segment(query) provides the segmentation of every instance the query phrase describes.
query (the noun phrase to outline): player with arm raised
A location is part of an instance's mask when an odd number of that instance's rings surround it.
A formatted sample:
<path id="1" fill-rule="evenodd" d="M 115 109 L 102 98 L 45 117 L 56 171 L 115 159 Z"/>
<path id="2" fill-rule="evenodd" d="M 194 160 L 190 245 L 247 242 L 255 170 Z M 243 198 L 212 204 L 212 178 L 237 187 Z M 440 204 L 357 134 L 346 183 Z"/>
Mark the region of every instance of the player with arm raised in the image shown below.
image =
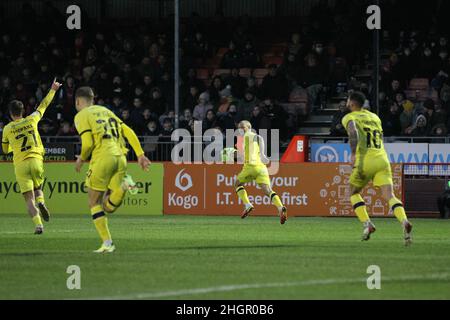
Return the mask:
<path id="1" fill-rule="evenodd" d="M 243 120 L 238 125 L 238 129 L 243 132 L 243 154 L 239 155 L 243 157 L 244 163 L 242 171 L 238 175 L 235 184 L 236 192 L 239 198 L 241 199 L 245 206 L 244 211 L 241 216 L 242 219 L 246 218 L 254 208 L 249 199 L 245 189 L 244 184 L 252 181 L 256 181 L 266 195 L 270 198 L 272 203 L 277 207 L 280 218 L 280 223 L 283 224 L 287 221 L 287 209 L 282 203 L 278 195 L 272 190 L 268 170 L 266 166 L 261 159 L 261 156 L 265 157 L 264 153 L 264 141 L 262 137 L 253 132 L 249 121 Z"/>
<path id="2" fill-rule="evenodd" d="M 365 203 L 361 195 L 362 189 L 366 186 L 369 181 L 373 181 L 374 186 L 381 189 L 383 198 L 387 201 L 395 216 L 403 227 L 405 245 L 409 245 L 412 240 L 412 225 L 408 220 L 402 203 L 394 194 L 391 168 L 383 143 L 383 132 L 381 122 L 377 115 L 367 110 L 362 108 L 366 99 L 363 93 L 358 92 L 354 92 L 348 97 L 347 106 L 351 112 L 342 119 L 342 123 L 349 136 L 349 142 L 351 149 L 351 161 L 353 168 L 350 179 L 351 193 L 351 203 L 357 216 L 364 226 L 362 240 L 365 241 L 369 240 L 372 233 L 376 230 L 368 215 Z"/>
<path id="3" fill-rule="evenodd" d="M 38 124 L 54 97 L 56 92 L 61 86 L 55 79 L 52 84 L 50 91 L 37 108 L 31 115 L 24 117 L 24 107 L 23 103 L 17 100 L 11 101 L 9 105 L 9 113 L 12 120 L 4 129 L 2 139 L 2 149 L 5 154 L 12 151 L 16 178 L 18 184 L 27 204 L 28 211 L 35 225 L 35 234 L 42 234 L 44 229 L 41 217 L 48 222 L 51 214 L 45 204 L 42 186 L 44 179 L 44 169 L 43 164 L 44 148 L 38 130 Z"/>
<path id="4" fill-rule="evenodd" d="M 75 125 L 82 142 L 81 154 L 77 156 L 76 171 L 80 172 L 82 165 L 90 158 L 86 181 L 88 189 L 89 205 L 94 224 L 100 237 L 103 242 L 100 248 L 93 252 L 100 253 L 112 253 L 115 249 L 109 230 L 107 218 L 105 213 L 113 213 L 121 204 L 127 191 L 136 187 L 130 176 L 126 174 L 127 166 L 125 143 L 123 138 L 126 138 L 138 157 L 138 163 L 143 170 L 148 171 L 150 162 L 146 156 L 134 131 L 122 122 L 113 112 L 102 106 L 94 105 L 94 93 L 90 87 L 82 87 L 77 90 L 75 95 L 77 114 L 75 118 Z"/>

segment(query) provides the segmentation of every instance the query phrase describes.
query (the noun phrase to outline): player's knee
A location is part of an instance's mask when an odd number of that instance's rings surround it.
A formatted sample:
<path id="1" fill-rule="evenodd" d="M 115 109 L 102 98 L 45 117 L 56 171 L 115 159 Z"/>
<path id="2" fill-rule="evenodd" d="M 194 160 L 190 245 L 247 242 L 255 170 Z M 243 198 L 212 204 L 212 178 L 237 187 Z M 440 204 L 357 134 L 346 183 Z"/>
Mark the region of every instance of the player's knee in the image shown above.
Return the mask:
<path id="1" fill-rule="evenodd" d="M 234 184 L 235 188 L 239 187 L 243 185 L 240 181 L 236 179 L 235 183 Z"/>

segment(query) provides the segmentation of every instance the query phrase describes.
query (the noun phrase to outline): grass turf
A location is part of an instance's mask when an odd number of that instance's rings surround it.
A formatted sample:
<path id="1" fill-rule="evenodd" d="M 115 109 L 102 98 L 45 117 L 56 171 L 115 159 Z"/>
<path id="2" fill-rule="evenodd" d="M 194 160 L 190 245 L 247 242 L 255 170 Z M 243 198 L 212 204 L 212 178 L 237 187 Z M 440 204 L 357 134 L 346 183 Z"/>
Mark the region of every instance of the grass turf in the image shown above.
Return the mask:
<path id="1" fill-rule="evenodd" d="M 161 217 L 113 216 L 110 220 L 110 228 L 117 247 L 115 254 L 101 255 L 91 253 L 100 243 L 89 216 L 58 216 L 46 225 L 46 233 L 41 236 L 32 235 L 32 222 L 25 216 L 2 215 L 0 227 L 0 299 L 83 299 L 87 298 L 158 299 L 430 299 L 450 299 L 450 221 L 418 219 L 412 219 L 415 228 L 413 247 L 403 247 L 401 227 L 395 219 L 374 219 L 377 231 L 369 242 L 360 242 L 361 227 L 355 218 L 292 218 L 282 227 L 276 218 L 262 217 L 251 217 L 243 221 L 238 217 L 214 217 L 168 216 Z M 69 276 L 66 272 L 68 265 L 78 265 L 81 269 L 81 290 L 68 290 L 65 283 Z M 366 284 L 368 265 L 378 265 L 381 269 L 381 290 L 368 290 Z"/>

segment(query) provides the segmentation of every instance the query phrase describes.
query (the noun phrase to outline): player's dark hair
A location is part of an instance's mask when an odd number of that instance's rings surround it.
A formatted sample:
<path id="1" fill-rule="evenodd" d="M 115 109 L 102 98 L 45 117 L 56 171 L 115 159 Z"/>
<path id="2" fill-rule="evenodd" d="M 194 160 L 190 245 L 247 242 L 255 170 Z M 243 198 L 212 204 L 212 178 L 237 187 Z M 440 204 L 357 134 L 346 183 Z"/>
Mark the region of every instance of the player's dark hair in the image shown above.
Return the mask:
<path id="1" fill-rule="evenodd" d="M 24 110 L 24 106 L 22 102 L 18 100 L 14 100 L 9 103 L 9 108 L 8 106 L 9 111 L 12 116 L 19 117 L 23 115 Z"/>
<path id="2" fill-rule="evenodd" d="M 362 92 L 356 91 L 350 95 L 349 100 L 353 101 L 354 102 L 360 107 L 362 108 L 363 107 L 366 100 L 366 99 L 365 95 Z"/>
<path id="3" fill-rule="evenodd" d="M 75 94 L 75 98 L 83 98 L 87 100 L 93 100 L 95 95 L 91 87 L 89 87 L 85 86 L 87 87 L 82 87 L 78 88 Z"/>

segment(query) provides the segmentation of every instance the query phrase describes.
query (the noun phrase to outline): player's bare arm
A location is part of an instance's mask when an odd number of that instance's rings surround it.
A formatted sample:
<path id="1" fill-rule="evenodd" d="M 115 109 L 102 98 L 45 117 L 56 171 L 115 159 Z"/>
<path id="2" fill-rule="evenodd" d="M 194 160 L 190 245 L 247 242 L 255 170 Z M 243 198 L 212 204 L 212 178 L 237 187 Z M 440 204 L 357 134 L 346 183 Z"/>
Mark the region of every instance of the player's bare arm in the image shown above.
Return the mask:
<path id="1" fill-rule="evenodd" d="M 47 95 L 41 102 L 36 110 L 40 115 L 42 117 L 44 114 L 47 108 L 53 100 L 56 93 L 62 85 L 62 83 L 58 82 L 56 78 L 54 78 L 50 89 Z"/>
<path id="2" fill-rule="evenodd" d="M 357 147 L 359 138 L 357 129 L 354 121 L 353 120 L 348 122 L 347 130 L 349 138 L 349 142 L 351 150 L 351 161 L 352 165 L 354 164 L 355 160 Z"/>
<path id="3" fill-rule="evenodd" d="M 141 168 L 145 171 L 149 171 L 149 167 L 151 163 L 151 161 L 146 157 L 139 140 L 137 136 L 133 130 L 131 128 L 124 124 L 122 124 L 122 131 L 124 136 L 128 141 L 136 154 L 138 159 L 138 163 Z"/>

